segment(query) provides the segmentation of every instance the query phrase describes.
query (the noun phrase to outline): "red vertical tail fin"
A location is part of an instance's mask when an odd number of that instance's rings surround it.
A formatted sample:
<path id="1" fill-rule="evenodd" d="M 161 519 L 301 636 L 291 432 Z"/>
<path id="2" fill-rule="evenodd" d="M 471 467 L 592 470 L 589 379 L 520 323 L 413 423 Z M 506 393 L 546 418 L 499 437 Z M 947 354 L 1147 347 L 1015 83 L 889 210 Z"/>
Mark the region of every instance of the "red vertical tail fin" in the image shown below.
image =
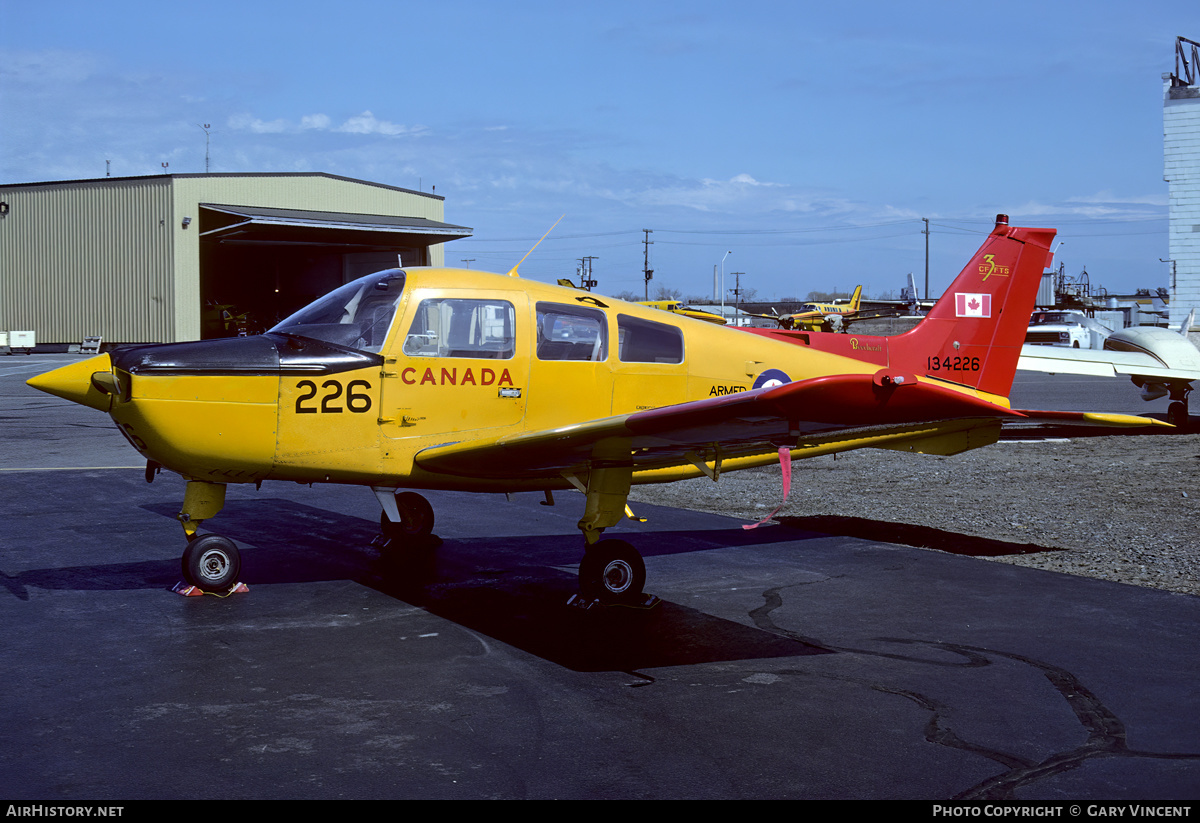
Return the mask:
<path id="1" fill-rule="evenodd" d="M 1050 245 L 1056 233 L 1053 229 L 1009 227 L 1007 215 L 998 215 L 995 229 L 921 323 L 913 329 L 888 341 L 891 367 L 976 388 L 989 393 L 1006 397 L 1010 390 L 1042 274 L 1050 262 Z"/>

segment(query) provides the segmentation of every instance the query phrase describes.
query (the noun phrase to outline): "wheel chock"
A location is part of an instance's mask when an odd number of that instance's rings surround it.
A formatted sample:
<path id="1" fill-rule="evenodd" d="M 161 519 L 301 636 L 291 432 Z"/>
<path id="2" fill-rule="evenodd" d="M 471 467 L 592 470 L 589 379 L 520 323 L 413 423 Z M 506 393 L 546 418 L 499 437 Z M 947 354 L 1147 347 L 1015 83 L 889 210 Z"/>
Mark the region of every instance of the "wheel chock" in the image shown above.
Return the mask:
<path id="1" fill-rule="evenodd" d="M 186 597 L 191 597 L 202 596 L 207 594 L 219 597 L 225 597 L 235 593 L 248 593 L 249 590 L 246 584 L 240 582 L 231 587 L 226 593 L 207 592 L 203 591 L 197 587 L 181 581 L 172 588 L 173 592 Z"/>
<path id="2" fill-rule="evenodd" d="M 586 611 L 598 606 L 607 607 L 615 606 L 643 610 L 647 610 L 657 607 L 662 601 L 657 596 L 649 594 L 642 594 L 635 600 L 606 603 L 599 599 L 593 598 L 586 598 L 579 594 L 573 594 L 567 601 L 568 606 Z"/>

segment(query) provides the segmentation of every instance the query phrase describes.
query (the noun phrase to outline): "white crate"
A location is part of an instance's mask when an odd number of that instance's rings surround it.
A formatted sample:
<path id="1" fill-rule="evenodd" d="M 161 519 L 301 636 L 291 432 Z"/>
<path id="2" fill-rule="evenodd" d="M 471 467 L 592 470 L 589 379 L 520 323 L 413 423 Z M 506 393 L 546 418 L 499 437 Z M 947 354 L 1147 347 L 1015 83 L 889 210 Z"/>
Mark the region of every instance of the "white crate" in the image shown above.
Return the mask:
<path id="1" fill-rule="evenodd" d="M 12 348 L 27 348 L 32 349 L 35 345 L 35 332 L 31 330 L 27 331 L 14 331 L 8 331 L 8 345 Z"/>

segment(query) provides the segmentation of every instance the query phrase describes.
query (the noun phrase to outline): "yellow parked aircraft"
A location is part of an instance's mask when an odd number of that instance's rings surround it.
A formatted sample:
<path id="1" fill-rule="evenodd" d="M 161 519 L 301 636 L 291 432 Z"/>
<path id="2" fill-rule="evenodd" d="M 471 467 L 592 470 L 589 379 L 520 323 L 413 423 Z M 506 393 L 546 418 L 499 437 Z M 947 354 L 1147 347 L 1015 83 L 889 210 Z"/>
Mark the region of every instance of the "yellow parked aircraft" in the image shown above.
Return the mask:
<path id="1" fill-rule="evenodd" d="M 783 329 L 796 329 L 808 331 L 831 331 L 833 323 L 829 318 L 839 317 L 843 323 L 850 319 L 859 312 L 861 299 L 862 286 L 858 285 L 848 303 L 805 303 L 799 312 L 781 316 L 777 320 Z"/>
<path id="2" fill-rule="evenodd" d="M 725 319 L 718 315 L 710 312 L 688 306 L 677 300 L 657 300 L 655 301 L 638 301 L 638 305 L 642 305 L 720 325 L 725 325 Z"/>
<path id="3" fill-rule="evenodd" d="M 924 321 L 910 332 L 891 338 L 729 328 L 561 286 L 471 270 L 434 268 L 390 269 L 351 281 L 258 336 L 122 348 L 34 377 L 30 386 L 108 413 L 131 444 L 147 461 L 147 477 L 164 467 L 188 481 L 179 518 L 188 541 L 182 562 L 185 580 L 205 591 L 226 591 L 239 579 L 241 559 L 233 541 L 198 529 L 223 507 L 227 484 L 272 481 L 355 484 L 372 488 L 382 507 L 381 528 L 391 551 L 431 533 L 435 514 L 416 488 L 503 492 L 577 489 L 583 493 L 581 591 L 592 602 L 641 600 L 646 571 L 639 553 L 625 541 L 598 538 L 626 515 L 630 485 L 692 478 L 802 457 L 866 447 L 949 454 L 993 443 L 1003 420 L 1025 419 L 1006 400 L 1054 230 L 1015 228 L 998 218 L 996 229 Z M 1146 424 L 1142 417 L 1108 421 Z"/>

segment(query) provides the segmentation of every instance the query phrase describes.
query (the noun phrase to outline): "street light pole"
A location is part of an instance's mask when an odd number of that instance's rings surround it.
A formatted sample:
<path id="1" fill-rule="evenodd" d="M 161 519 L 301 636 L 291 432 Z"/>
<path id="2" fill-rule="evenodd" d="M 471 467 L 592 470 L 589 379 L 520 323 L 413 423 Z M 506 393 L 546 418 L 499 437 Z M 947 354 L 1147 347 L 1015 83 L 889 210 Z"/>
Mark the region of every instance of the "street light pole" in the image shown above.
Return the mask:
<path id="1" fill-rule="evenodd" d="M 924 294 L 926 299 L 929 300 L 929 249 L 930 231 L 928 218 L 921 218 L 925 224 L 925 228 L 923 232 L 925 236 L 925 273 Z"/>
<path id="2" fill-rule="evenodd" d="M 721 266 L 721 278 L 720 282 L 721 292 L 721 315 L 724 320 L 725 303 L 724 266 L 725 259 L 732 253 L 731 250 L 726 252 L 721 261 L 720 268 Z"/>

